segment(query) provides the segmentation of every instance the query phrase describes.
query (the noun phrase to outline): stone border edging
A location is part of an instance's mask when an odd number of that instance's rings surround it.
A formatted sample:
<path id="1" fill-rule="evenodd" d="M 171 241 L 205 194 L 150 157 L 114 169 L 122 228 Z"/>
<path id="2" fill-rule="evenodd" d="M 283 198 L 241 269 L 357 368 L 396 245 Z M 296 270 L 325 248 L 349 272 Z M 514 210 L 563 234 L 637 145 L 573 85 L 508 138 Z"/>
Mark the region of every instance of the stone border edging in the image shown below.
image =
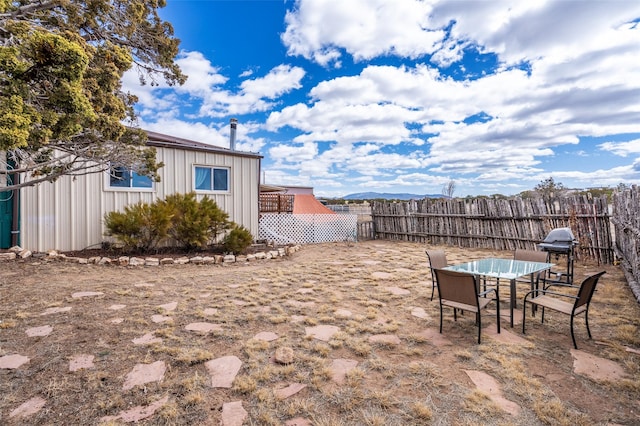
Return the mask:
<path id="1" fill-rule="evenodd" d="M 67 256 L 55 250 L 51 250 L 41 256 L 44 261 L 60 261 L 69 263 L 124 266 L 155 266 L 179 264 L 220 264 L 243 263 L 258 260 L 268 260 L 280 257 L 289 256 L 300 249 L 300 245 L 294 245 L 252 254 L 235 256 L 231 254 L 227 255 L 200 256 L 173 258 L 146 257 L 144 258 L 132 256 L 120 256 L 116 258 L 96 256 L 87 258 Z M 7 261 L 25 259 L 35 256 L 30 250 L 22 248 L 18 246 L 14 246 L 6 252 L 0 254 L 0 261 Z"/>

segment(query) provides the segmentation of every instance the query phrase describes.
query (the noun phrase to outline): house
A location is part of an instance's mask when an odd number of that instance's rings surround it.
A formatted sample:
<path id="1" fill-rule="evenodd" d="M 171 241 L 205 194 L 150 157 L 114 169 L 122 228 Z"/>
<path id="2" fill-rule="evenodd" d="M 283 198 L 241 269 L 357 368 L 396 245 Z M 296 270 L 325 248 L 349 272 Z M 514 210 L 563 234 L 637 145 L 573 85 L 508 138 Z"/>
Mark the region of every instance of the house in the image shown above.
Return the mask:
<path id="1" fill-rule="evenodd" d="M 0 224 L 2 248 L 8 248 L 8 241 L 33 251 L 59 250 L 72 251 L 99 247 L 105 239 L 104 214 L 113 211 L 122 211 L 125 206 L 142 201 L 150 203 L 174 193 L 196 192 L 200 199 L 206 195 L 215 201 L 220 208 L 228 214 L 230 220 L 248 229 L 254 237 L 258 235 L 259 219 L 259 181 L 262 155 L 235 151 L 235 122 L 232 118 L 231 144 L 229 149 L 149 131 L 147 144 L 157 150 L 157 161 L 165 163 L 159 171 L 161 181 L 157 183 L 132 171 L 116 167 L 114 175 L 106 172 L 74 177 L 64 176 L 52 183 L 47 182 L 19 189 L 19 201 L 13 210 L 9 207 L 13 200 L 0 201 L 0 212 L 4 212 Z"/>

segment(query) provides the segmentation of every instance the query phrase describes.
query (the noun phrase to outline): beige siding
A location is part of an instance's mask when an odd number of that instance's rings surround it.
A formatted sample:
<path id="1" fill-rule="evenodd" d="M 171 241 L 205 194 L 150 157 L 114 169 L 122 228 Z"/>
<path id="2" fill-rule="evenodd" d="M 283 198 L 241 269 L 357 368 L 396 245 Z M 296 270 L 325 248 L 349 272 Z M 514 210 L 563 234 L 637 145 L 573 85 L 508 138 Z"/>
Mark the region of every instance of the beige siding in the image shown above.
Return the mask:
<path id="1" fill-rule="evenodd" d="M 36 251 L 45 251 L 51 249 L 66 251 L 95 247 L 105 240 L 103 218 L 105 213 L 117 210 L 121 211 L 127 205 L 141 201 L 152 202 L 175 192 L 185 193 L 193 190 L 193 164 L 226 167 L 230 168 L 230 190 L 226 193 L 207 193 L 229 215 L 229 219 L 248 228 L 255 237 L 258 232 L 258 199 L 260 158 L 219 153 L 166 148 L 157 148 L 157 159 L 166 165 L 160 170 L 161 182 L 157 183 L 153 192 L 139 192 L 134 190 L 116 191 L 109 189 L 104 172 L 73 178 L 64 176 L 53 183 L 45 183 L 21 190 L 21 246 Z"/>

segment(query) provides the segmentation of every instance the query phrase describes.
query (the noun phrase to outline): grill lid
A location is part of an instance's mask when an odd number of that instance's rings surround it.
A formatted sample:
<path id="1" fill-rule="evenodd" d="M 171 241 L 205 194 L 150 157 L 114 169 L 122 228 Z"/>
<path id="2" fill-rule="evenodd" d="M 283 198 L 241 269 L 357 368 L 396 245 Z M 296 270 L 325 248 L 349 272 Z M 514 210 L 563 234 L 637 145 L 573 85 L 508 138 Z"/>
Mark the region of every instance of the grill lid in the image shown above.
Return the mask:
<path id="1" fill-rule="evenodd" d="M 549 233 L 543 241 L 543 243 L 557 244 L 560 243 L 574 243 L 575 239 L 573 234 L 570 228 L 567 227 L 563 228 L 556 228 L 550 231 Z"/>

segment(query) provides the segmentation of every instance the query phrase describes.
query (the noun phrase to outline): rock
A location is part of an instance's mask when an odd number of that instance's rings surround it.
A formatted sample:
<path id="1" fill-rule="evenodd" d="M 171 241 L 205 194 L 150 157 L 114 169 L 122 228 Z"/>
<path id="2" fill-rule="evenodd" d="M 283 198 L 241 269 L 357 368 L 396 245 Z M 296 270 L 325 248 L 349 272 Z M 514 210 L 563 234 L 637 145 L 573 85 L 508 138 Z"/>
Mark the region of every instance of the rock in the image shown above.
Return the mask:
<path id="1" fill-rule="evenodd" d="M 159 265 L 170 265 L 174 264 L 174 259 L 172 258 L 162 258 L 164 259 L 160 259 L 159 263 L 161 264 Z M 187 260 L 188 262 L 188 259 Z"/>
<path id="2" fill-rule="evenodd" d="M 80 258 L 76 257 L 68 257 L 64 255 L 62 255 L 58 257 L 61 258 L 64 262 L 69 263 L 80 263 Z"/>
<path id="3" fill-rule="evenodd" d="M 245 256 L 236 256 L 236 262 L 239 263 L 243 263 L 247 262 L 247 257 Z"/>
<path id="4" fill-rule="evenodd" d="M 120 266 L 128 266 L 130 258 L 127 256 L 120 256 L 117 261 Z"/>
<path id="5" fill-rule="evenodd" d="M 18 254 L 19 253 L 23 250 L 20 246 L 14 246 L 10 248 L 9 247 L 8 251 L 11 252 Z"/>
<path id="6" fill-rule="evenodd" d="M 182 257 L 174 260 L 174 264 L 179 264 L 181 265 L 189 263 L 190 259 L 186 257 Z"/>
<path id="7" fill-rule="evenodd" d="M 204 256 L 202 259 L 202 263 L 205 264 L 212 264 L 216 263 L 216 261 L 215 257 L 209 256 Z"/>
<path id="8" fill-rule="evenodd" d="M 102 257 L 98 263 L 100 265 L 111 265 L 113 260 L 107 257 Z"/>
<path id="9" fill-rule="evenodd" d="M 16 259 L 17 256 L 15 252 L 9 252 L 5 253 L 0 253 L 0 260 L 5 261 L 12 260 Z"/>
<path id="10" fill-rule="evenodd" d="M 216 264 L 220 264 L 224 262 L 224 256 L 220 255 L 215 255 L 214 258 L 215 258 L 215 262 Z"/>
<path id="11" fill-rule="evenodd" d="M 102 257 L 96 256 L 88 258 L 88 263 L 91 264 L 99 264 Z"/>
<path id="12" fill-rule="evenodd" d="M 223 263 L 232 263 L 236 262 L 236 258 L 234 255 L 230 254 L 231 255 L 225 255 L 223 261 Z"/>
<path id="13" fill-rule="evenodd" d="M 272 258 L 274 257 L 278 257 L 280 256 L 280 252 L 277 250 L 273 250 L 268 253 L 270 253 Z"/>
<path id="14" fill-rule="evenodd" d="M 224 403 L 222 408 L 221 421 L 221 426 L 242 426 L 244 422 L 248 415 L 248 412 L 244 409 L 242 405 L 242 401 L 236 401 L 232 402 Z"/>
<path id="15" fill-rule="evenodd" d="M 286 252 L 285 248 L 279 248 L 278 250 L 279 256 L 283 257 L 286 256 Z"/>
<path id="16" fill-rule="evenodd" d="M 159 266 L 160 262 L 161 261 L 157 258 L 146 258 L 145 261 L 145 265 L 148 266 Z"/>
<path id="17" fill-rule="evenodd" d="M 266 259 L 267 256 L 265 252 L 257 252 L 259 253 L 255 253 L 255 258 L 258 259 L 263 260 L 261 259 Z"/>
<path id="18" fill-rule="evenodd" d="M 81 264 L 88 264 L 88 259 L 86 258 L 78 258 L 78 263 Z"/>
<path id="19" fill-rule="evenodd" d="M 140 258 L 135 257 L 131 257 L 130 259 L 129 257 L 129 266 L 144 266 L 145 264 L 145 260 Z"/>
<path id="20" fill-rule="evenodd" d="M 250 254 L 246 255 L 246 260 L 247 262 L 251 262 L 256 260 L 256 256 L 253 254 Z"/>
<path id="21" fill-rule="evenodd" d="M 202 264 L 203 262 L 203 258 L 200 256 L 196 256 L 189 259 L 190 263 L 197 264 Z"/>
<path id="22" fill-rule="evenodd" d="M 294 360 L 294 350 L 290 347 L 278 347 L 275 352 L 274 359 L 277 363 L 282 364 L 291 364 Z"/>
<path id="23" fill-rule="evenodd" d="M 18 254 L 19 257 L 20 255 L 20 258 L 24 259 L 32 256 L 32 252 L 29 250 L 24 249 L 26 250 L 21 250 Z"/>
<path id="24" fill-rule="evenodd" d="M 58 257 L 59 255 L 58 251 L 54 250 L 50 250 L 47 252 L 47 256 L 50 258 L 54 259 Z"/>

